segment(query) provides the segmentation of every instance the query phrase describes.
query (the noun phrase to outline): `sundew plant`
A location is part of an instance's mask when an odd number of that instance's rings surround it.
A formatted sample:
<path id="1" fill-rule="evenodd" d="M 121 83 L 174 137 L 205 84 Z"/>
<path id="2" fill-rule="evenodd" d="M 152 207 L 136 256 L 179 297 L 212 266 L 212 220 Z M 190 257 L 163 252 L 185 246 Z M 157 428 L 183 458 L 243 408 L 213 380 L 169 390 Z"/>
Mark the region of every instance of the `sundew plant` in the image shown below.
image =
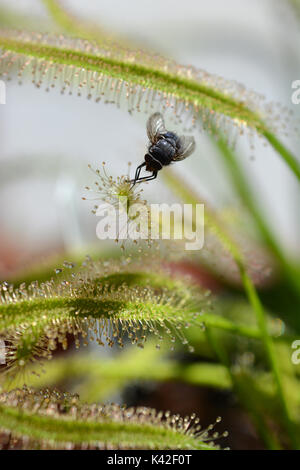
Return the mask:
<path id="1" fill-rule="evenodd" d="M 31 8 L 21 2 L 0 2 L 1 155 L 0 272 L 0 449 L 300 449 L 300 316 L 299 188 L 300 180 L 298 98 L 299 78 L 300 2 L 287 0 L 260 2 L 229 2 L 225 12 L 221 0 L 189 2 L 183 16 L 183 7 L 168 3 L 155 13 L 143 1 L 126 4 L 125 26 L 134 23 L 133 17 L 153 26 L 147 34 L 133 34 L 104 19 L 109 3 L 34 0 Z M 196 149 L 190 157 L 162 169 L 154 182 L 133 184 L 134 175 L 147 150 L 146 122 L 153 113 L 161 113 L 167 129 L 196 140 Z M 151 204 L 204 205 L 204 242 L 198 250 L 186 250 L 186 238 L 161 236 L 163 218 L 150 219 Z M 102 211 L 109 206 L 124 221 L 110 241 L 101 239 L 97 225 Z M 258 25 L 257 42 L 243 31 L 247 15 L 269 20 L 268 31 Z M 137 225 L 137 203 L 146 218 L 146 236 L 124 239 L 124 228 L 132 234 Z M 252 73 L 242 75 L 242 60 L 234 68 L 231 53 L 241 47 L 241 57 L 252 56 Z M 170 218 L 170 233 L 177 231 L 187 222 L 186 214 L 180 221 Z M 266 73 L 263 62 L 264 47 L 271 47 L 273 55 Z M 228 60 L 215 61 L 209 56 L 221 47 Z M 167 27 L 162 18 L 166 8 L 171 16 Z M 225 16 L 216 22 L 212 21 L 220 8 Z M 232 37 L 223 25 L 232 20 Z M 168 47 L 168 37 L 173 39 L 173 54 Z"/>

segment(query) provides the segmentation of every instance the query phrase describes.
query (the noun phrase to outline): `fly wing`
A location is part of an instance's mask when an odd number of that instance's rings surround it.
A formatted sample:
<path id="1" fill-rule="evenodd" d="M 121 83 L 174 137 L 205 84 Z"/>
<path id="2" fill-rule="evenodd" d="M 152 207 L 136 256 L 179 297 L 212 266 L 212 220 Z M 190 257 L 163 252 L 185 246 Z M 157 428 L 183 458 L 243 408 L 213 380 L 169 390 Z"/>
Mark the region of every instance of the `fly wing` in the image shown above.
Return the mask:
<path id="1" fill-rule="evenodd" d="M 196 144 L 193 136 L 180 136 L 179 140 L 178 149 L 178 150 L 173 158 L 174 161 L 178 161 L 183 160 L 193 153 L 195 149 Z"/>
<path id="2" fill-rule="evenodd" d="M 158 112 L 156 112 L 150 116 L 147 122 L 147 134 L 150 141 L 155 144 L 157 141 L 160 135 L 166 132 L 164 121 L 162 114 Z"/>

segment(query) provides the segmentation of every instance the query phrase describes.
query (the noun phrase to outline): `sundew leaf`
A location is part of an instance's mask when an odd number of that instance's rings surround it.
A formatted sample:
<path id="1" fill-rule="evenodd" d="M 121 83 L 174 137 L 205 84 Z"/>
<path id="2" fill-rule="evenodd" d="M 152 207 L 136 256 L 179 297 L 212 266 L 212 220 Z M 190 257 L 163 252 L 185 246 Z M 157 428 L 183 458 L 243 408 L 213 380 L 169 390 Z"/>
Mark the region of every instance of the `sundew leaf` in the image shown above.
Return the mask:
<path id="1" fill-rule="evenodd" d="M 215 424 L 220 422 L 222 418 L 217 418 L 216 423 L 202 430 L 198 418 L 194 415 L 182 419 L 179 415 L 172 415 L 168 412 L 159 412 L 145 407 L 131 408 L 121 407 L 117 405 L 84 405 L 79 402 L 78 396 L 44 390 L 37 392 L 25 387 L 0 394 L 0 429 L 3 433 L 1 441 L 5 443 L 5 448 L 13 448 L 17 445 L 23 449 L 154 449 L 190 449 L 207 450 L 219 448 L 213 442 L 219 437 L 227 437 L 227 431 L 220 436 L 216 433 L 211 433 Z"/>
<path id="2" fill-rule="evenodd" d="M 247 90 L 242 85 L 208 73 L 190 66 L 181 66 L 170 60 L 138 50 L 132 50 L 104 43 L 100 46 L 97 42 L 90 42 L 84 39 L 74 39 L 61 35 L 41 34 L 0 30 L 0 47 L 2 54 L 0 61 L 0 72 L 4 78 L 9 78 L 10 73 L 18 72 L 20 82 L 24 75 L 31 75 L 33 83 L 39 88 L 44 86 L 47 91 L 56 85 L 60 86 L 62 92 L 85 94 L 89 98 L 99 102 L 103 96 L 107 102 L 114 102 L 118 106 L 126 100 L 129 112 L 142 109 L 146 112 L 153 110 L 170 111 L 173 118 L 185 123 L 185 127 L 205 129 L 220 128 L 229 140 L 235 139 L 235 135 L 248 130 L 251 136 L 255 132 L 265 137 L 280 154 L 300 180 L 300 169 L 299 162 L 275 137 L 274 132 L 286 130 L 286 121 L 278 116 L 284 115 L 284 109 L 275 104 L 265 103 L 262 96 Z"/>
<path id="3" fill-rule="evenodd" d="M 97 101 L 104 92 L 110 102 L 114 91 L 117 98 L 121 98 L 123 84 L 129 104 L 129 109 L 140 108 L 142 100 L 150 99 L 152 104 L 159 100 L 163 106 L 171 106 L 174 98 L 174 107 L 179 115 L 192 105 L 206 112 L 223 114 L 239 121 L 240 126 L 244 123 L 250 127 L 258 128 L 263 127 L 261 116 L 246 107 L 247 105 L 257 109 L 260 97 L 251 94 L 247 95 L 246 91 L 230 82 L 190 67 L 180 66 L 172 62 L 140 52 L 140 56 L 132 55 L 130 50 L 117 48 L 107 51 L 105 47 L 101 48 L 95 43 L 80 39 L 72 39 L 62 36 L 55 36 L 30 33 L 18 33 L 2 30 L 0 34 L 0 47 L 12 53 L 4 57 L 4 66 L 8 67 L 16 65 L 22 74 L 27 69 L 32 71 L 35 84 L 40 87 L 43 81 L 49 79 L 52 87 L 61 77 L 63 89 L 70 89 L 72 85 L 76 85 L 79 90 L 87 88 L 88 96 L 94 96 Z M 204 116 L 204 121 L 210 120 L 210 116 Z"/>
<path id="4" fill-rule="evenodd" d="M 74 335 L 77 348 L 80 344 L 79 336 L 83 338 L 83 345 L 89 340 L 96 340 L 100 346 L 106 344 L 112 346 L 117 343 L 122 348 L 127 341 L 142 347 L 149 332 L 156 337 L 158 348 L 165 335 L 173 344 L 177 336 L 183 344 L 188 344 L 184 334 L 184 328 L 192 324 L 201 324 L 204 311 L 208 314 L 210 301 L 207 294 L 172 279 L 166 275 L 160 274 L 157 266 L 147 262 L 149 271 L 125 261 L 121 267 L 119 262 L 95 262 L 87 260 L 81 270 L 72 271 L 72 263 L 65 263 L 65 267 L 56 269 L 56 278 L 43 283 L 33 282 L 27 287 L 23 284 L 16 288 L 6 282 L 1 285 L 0 296 L 0 335 L 8 345 L 7 364 L 8 370 L 17 370 L 36 358 L 50 358 L 59 342 L 65 350 L 68 345 L 68 335 Z"/>
<path id="5" fill-rule="evenodd" d="M 95 341 L 101 346 L 105 345 L 122 347 L 128 342 L 143 348 L 148 334 L 154 336 L 156 345 L 159 349 L 163 341 L 171 342 L 171 350 L 177 340 L 193 352 L 194 348 L 188 343 L 184 330 L 193 325 L 202 330 L 209 326 L 253 339 L 261 339 L 261 332 L 254 326 L 234 322 L 214 312 L 210 292 L 172 278 L 165 272 L 159 272 L 158 262 L 147 258 L 142 265 L 128 261 L 93 261 L 88 258 L 81 267 L 73 269 L 73 263 L 64 262 L 64 267 L 55 269 L 56 277 L 41 283 L 31 282 L 27 287 L 24 283 L 16 287 L 5 282 L 0 285 L 0 338 L 5 340 L 7 349 L 6 360 L 6 373 L 17 373 L 29 363 L 51 358 L 59 343 L 63 349 L 67 349 L 70 336 L 75 338 L 75 346 L 87 345 L 89 341 Z M 277 336 L 277 332 L 270 329 L 270 334 Z"/>

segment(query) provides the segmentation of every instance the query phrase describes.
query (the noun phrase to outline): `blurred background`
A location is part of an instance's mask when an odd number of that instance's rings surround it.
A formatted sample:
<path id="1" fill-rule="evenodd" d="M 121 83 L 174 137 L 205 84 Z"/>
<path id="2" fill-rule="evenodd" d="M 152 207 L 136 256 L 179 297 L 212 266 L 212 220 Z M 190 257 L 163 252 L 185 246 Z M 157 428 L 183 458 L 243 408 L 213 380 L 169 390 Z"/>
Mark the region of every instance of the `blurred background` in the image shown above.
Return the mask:
<path id="1" fill-rule="evenodd" d="M 97 241 L 95 229 L 96 219 L 89 212 L 88 204 L 81 200 L 83 188 L 93 178 L 87 168 L 89 162 L 96 168 L 104 160 L 112 175 L 124 174 L 127 170 L 127 162 L 132 161 L 133 167 L 142 161 L 147 143 L 145 132 L 146 116 L 141 113 L 132 117 L 123 110 L 119 110 L 113 105 L 92 102 L 77 96 L 62 96 L 56 87 L 48 95 L 43 89 L 39 92 L 27 81 L 20 87 L 15 80 L 7 84 L 7 104 L 0 107 L 1 131 L 0 145 L 1 171 L 1 197 L 0 220 L 2 247 L 7 243 L 1 262 L 0 269 L 3 274 L 28 262 L 31 258 L 44 253 L 81 247 Z M 122 34 L 140 45 L 159 52 L 183 64 L 189 64 L 242 83 L 248 88 L 263 94 L 267 101 L 278 101 L 290 106 L 291 82 L 297 78 L 297 44 L 298 24 L 285 2 L 230 0 L 226 3 L 214 0 L 210 2 L 188 0 L 183 3 L 165 0 L 157 9 L 151 1 L 86 1 L 83 8 L 82 2 L 67 0 L 63 3 L 71 12 L 98 24 L 109 32 Z M 299 203 L 296 193 L 296 182 L 285 165 L 270 148 L 257 143 L 253 161 L 247 139 L 239 139 L 241 160 L 251 177 L 265 211 L 279 237 L 291 253 L 299 250 Z M 204 136 L 197 135 L 197 153 L 185 162 L 181 169 L 208 200 L 222 208 L 235 203 L 222 166 Z M 21 25 L 34 23 L 40 30 L 49 30 L 53 25 L 40 1 L 1 1 L 0 6 L 20 14 Z M 156 195 L 165 202 L 168 196 L 159 178 L 144 189 L 154 201 Z"/>
<path id="2" fill-rule="evenodd" d="M 96 239 L 97 218 L 90 213 L 91 205 L 81 199 L 85 187 L 94 179 L 87 166 L 89 162 L 95 169 L 105 160 L 110 175 L 126 174 L 128 161 L 132 162 L 132 171 L 142 161 L 147 143 L 145 125 L 148 116 L 142 112 L 131 115 L 124 109 L 117 109 L 114 105 L 94 102 L 78 96 L 61 95 L 57 87 L 46 93 L 25 80 L 21 87 L 13 80 L 7 83 L 6 105 L 0 105 L 0 279 L 15 279 L 27 266 L 39 264 L 53 255 L 69 257 L 72 253 L 120 249 Z M 299 34 L 300 24 L 291 1 L 227 0 L 187 0 L 183 2 L 143 0 L 124 1 L 120 0 L 64 0 L 63 4 L 72 14 L 97 25 L 109 33 L 121 36 L 143 48 L 156 51 L 184 65 L 192 65 L 231 80 L 243 83 L 248 88 L 264 95 L 267 102 L 279 102 L 293 109 L 295 123 L 299 115 L 299 108 L 291 103 L 291 82 L 300 78 Z M 284 250 L 294 259 L 300 256 L 299 192 L 295 178 L 273 150 L 257 139 L 254 151 L 250 149 L 248 138 L 238 139 L 236 147 L 238 157 L 253 187 L 263 213 Z M 196 410 L 206 425 L 221 413 L 232 434 L 230 445 L 234 448 L 263 448 L 262 443 L 248 418 L 239 408 L 230 392 L 213 390 L 179 383 L 147 384 L 134 383 L 108 397 L 131 404 L 144 404 L 185 414 Z M 181 173 L 219 212 L 241 210 L 221 160 L 207 135 L 196 133 L 197 151 L 181 165 Z M 37 0 L 0 0 L 0 25 L 18 29 L 25 28 L 48 32 L 57 30 L 43 4 Z M 174 198 L 160 177 L 143 188 L 148 202 L 169 202 Z M 292 132 L 282 140 L 295 152 L 298 146 Z M 95 354 L 106 357 L 118 353 L 100 349 Z"/>

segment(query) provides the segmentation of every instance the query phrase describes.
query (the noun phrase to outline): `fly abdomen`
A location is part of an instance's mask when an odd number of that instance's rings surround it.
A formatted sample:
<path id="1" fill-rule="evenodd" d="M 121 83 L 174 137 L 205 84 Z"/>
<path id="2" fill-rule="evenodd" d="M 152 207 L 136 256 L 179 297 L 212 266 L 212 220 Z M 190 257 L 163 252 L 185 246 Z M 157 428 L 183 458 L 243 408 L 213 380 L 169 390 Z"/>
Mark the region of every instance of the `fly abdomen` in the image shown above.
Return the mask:
<path id="1" fill-rule="evenodd" d="M 149 152 L 154 158 L 154 159 L 159 161 L 162 165 L 162 166 L 169 165 L 171 162 L 176 152 L 175 148 L 174 147 L 171 143 L 164 139 L 160 139 L 156 144 L 150 147 Z"/>
<path id="2" fill-rule="evenodd" d="M 157 171 L 161 170 L 163 166 L 166 166 L 170 164 L 176 151 L 174 147 L 171 143 L 164 139 L 160 139 L 156 144 L 150 146 L 148 152 L 145 156 L 146 166 L 147 171 Z"/>

